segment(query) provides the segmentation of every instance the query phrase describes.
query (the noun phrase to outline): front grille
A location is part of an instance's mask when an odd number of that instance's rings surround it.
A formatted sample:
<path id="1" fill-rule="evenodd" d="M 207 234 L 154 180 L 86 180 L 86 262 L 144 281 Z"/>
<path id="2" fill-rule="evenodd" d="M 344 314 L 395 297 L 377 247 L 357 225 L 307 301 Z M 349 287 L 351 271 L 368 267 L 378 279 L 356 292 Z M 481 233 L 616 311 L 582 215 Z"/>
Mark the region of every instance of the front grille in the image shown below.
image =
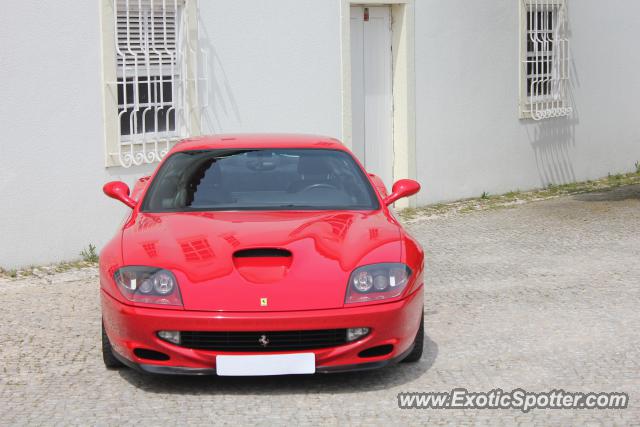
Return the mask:
<path id="1" fill-rule="evenodd" d="M 327 330 L 274 331 L 270 332 L 237 332 L 185 331 L 181 332 L 181 346 L 188 348 L 195 349 L 218 351 L 268 352 L 273 351 L 290 351 L 325 348 L 346 344 L 346 329 L 331 329 Z"/>

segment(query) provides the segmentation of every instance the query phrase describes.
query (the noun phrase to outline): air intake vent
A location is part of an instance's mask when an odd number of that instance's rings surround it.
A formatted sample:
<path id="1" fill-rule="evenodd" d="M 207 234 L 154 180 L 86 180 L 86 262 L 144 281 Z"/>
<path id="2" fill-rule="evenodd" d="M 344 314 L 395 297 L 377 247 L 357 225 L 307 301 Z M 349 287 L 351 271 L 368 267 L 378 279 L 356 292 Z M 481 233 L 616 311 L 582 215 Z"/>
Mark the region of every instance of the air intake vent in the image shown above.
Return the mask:
<path id="1" fill-rule="evenodd" d="M 160 352 L 148 349 L 140 348 L 134 348 L 134 354 L 138 357 L 142 359 L 154 360 L 159 361 L 165 361 L 171 359 L 167 354 Z"/>
<path id="2" fill-rule="evenodd" d="M 296 351 L 340 346 L 346 343 L 346 329 L 332 329 L 330 330 L 315 330 L 239 332 L 207 331 L 181 331 L 181 346 L 193 349 L 216 351 L 242 351 L 258 352 L 281 351 Z"/>
<path id="3" fill-rule="evenodd" d="M 233 256 L 236 258 L 263 258 L 267 257 L 276 258 L 287 258 L 292 256 L 291 252 L 287 250 L 283 249 L 273 248 L 254 248 L 250 249 L 247 249 L 236 251 Z"/>
<path id="4" fill-rule="evenodd" d="M 391 353 L 393 349 L 393 345 L 388 344 L 378 346 L 369 348 L 360 352 L 358 356 L 362 358 L 373 357 L 383 356 Z"/>

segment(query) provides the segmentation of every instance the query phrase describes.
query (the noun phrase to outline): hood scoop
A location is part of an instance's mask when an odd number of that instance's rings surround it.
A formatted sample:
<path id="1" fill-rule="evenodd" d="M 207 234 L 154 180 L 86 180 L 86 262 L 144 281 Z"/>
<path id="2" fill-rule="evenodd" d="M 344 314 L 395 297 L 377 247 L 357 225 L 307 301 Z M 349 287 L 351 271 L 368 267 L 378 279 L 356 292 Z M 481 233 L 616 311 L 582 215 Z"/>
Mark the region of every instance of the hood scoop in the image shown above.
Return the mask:
<path id="1" fill-rule="evenodd" d="M 252 248 L 235 251 L 233 255 L 233 262 L 236 269 L 241 276 L 248 281 L 254 283 L 273 283 L 283 279 L 285 277 L 292 262 L 292 253 L 286 249 L 274 248 Z"/>
<path id="2" fill-rule="evenodd" d="M 291 258 L 292 255 L 291 252 L 285 249 L 273 248 L 252 248 L 250 249 L 245 249 L 236 251 L 233 255 L 234 259 L 237 258 L 287 258 L 285 257 Z"/>

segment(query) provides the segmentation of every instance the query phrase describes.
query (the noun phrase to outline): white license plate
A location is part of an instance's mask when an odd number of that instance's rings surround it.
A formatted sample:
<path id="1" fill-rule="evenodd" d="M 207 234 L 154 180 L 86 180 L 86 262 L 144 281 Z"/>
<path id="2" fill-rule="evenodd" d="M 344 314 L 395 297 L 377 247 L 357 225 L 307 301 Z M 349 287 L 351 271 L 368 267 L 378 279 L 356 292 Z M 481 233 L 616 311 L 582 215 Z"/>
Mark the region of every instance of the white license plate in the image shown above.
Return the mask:
<path id="1" fill-rule="evenodd" d="M 222 376 L 257 376 L 276 375 L 299 374 L 310 374 L 315 373 L 315 353 L 300 353 L 298 354 L 254 355 L 220 355 L 216 356 L 216 374 Z"/>

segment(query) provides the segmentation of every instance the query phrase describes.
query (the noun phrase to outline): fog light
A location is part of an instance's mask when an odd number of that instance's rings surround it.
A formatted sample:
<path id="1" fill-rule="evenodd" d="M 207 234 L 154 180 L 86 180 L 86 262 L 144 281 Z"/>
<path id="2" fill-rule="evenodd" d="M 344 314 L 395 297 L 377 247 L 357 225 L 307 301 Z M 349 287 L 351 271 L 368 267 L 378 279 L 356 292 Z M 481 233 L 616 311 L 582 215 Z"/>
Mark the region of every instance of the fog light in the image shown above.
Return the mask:
<path id="1" fill-rule="evenodd" d="M 347 329 L 347 334 L 346 336 L 347 342 L 355 341 L 356 340 L 367 335 L 370 331 L 370 329 L 365 327 L 361 327 L 357 328 L 351 328 Z"/>
<path id="2" fill-rule="evenodd" d="M 178 331 L 159 331 L 157 334 L 160 339 L 170 342 L 174 344 L 180 344 L 180 332 Z"/>

